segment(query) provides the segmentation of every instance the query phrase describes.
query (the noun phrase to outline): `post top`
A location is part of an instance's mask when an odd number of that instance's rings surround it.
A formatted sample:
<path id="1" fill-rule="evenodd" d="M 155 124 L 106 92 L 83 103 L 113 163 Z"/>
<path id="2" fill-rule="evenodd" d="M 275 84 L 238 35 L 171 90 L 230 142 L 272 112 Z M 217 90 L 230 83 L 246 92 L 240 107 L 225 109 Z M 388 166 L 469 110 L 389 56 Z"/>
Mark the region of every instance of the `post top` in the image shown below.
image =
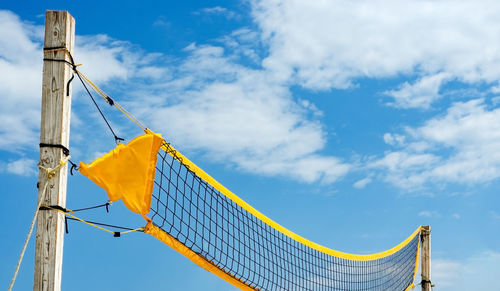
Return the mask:
<path id="1" fill-rule="evenodd" d="M 74 42 L 75 20 L 68 11 L 62 10 L 46 10 L 45 25 L 45 32 L 44 47 L 65 47 L 68 51 L 72 51 L 74 46 Z"/>

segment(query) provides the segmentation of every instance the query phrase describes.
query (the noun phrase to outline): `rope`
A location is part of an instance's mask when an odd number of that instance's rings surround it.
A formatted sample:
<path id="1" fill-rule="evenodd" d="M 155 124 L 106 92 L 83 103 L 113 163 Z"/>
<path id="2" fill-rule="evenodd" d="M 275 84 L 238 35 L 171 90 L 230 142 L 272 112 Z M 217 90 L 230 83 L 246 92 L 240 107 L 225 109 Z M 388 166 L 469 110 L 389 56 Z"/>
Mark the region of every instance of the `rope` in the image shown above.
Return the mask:
<path id="1" fill-rule="evenodd" d="M 115 101 L 107 94 L 80 71 L 76 68 L 82 64 L 75 64 L 74 60 L 70 52 L 64 47 L 53 47 L 51 48 L 44 48 L 44 51 L 64 51 L 68 57 L 69 57 L 70 61 L 58 59 L 52 59 L 44 58 L 44 61 L 51 61 L 62 62 L 66 63 L 71 66 L 73 70 L 76 74 L 82 83 L 90 97 L 108 126 L 114 136 L 116 142 L 123 141 L 124 139 L 118 137 L 113 130 L 90 92 L 90 91 L 85 83 L 86 83 L 105 100 L 108 104 L 117 108 L 121 112 L 129 119 L 133 122 L 144 131 L 146 130 L 146 126 L 143 124 L 128 111 L 122 106 Z M 73 80 L 74 76 L 68 81 L 68 89 L 67 91 L 69 95 L 69 83 Z"/>
<path id="2" fill-rule="evenodd" d="M 82 80 L 82 76 L 81 72 L 77 70 L 77 67 L 82 65 L 80 64 L 75 64 L 74 60 L 71 54 L 67 48 L 63 47 L 51 47 L 49 48 L 44 48 L 44 51 L 63 51 L 69 57 L 70 61 L 63 59 L 45 58 L 42 60 L 47 61 L 62 62 L 67 64 L 71 66 L 73 71 L 78 77 L 92 100 L 97 109 L 107 125 L 114 137 L 116 144 L 125 139 L 118 137 L 114 131 L 98 105 L 92 95 L 84 81 Z M 74 78 L 74 74 L 70 79 L 67 84 L 67 94 L 69 97 L 69 86 Z M 83 77 L 95 87 L 99 88 L 92 83 L 84 76 Z M 112 99 L 108 97 L 111 101 L 109 101 L 105 98 L 108 103 L 112 104 Z M 74 167 L 72 165 L 71 174 Z"/>
<path id="3" fill-rule="evenodd" d="M 87 220 L 87 222 L 89 222 L 97 225 L 111 227 L 113 228 L 126 230 L 131 231 L 136 230 L 131 228 L 119 226 L 97 222 Z M 80 221 L 71 217 L 68 217 L 69 220 L 78 221 Z M 137 229 L 141 229 L 143 228 L 139 228 Z"/>
<path id="4" fill-rule="evenodd" d="M 117 102 L 113 100 L 113 99 L 94 83 L 89 79 L 80 71 L 76 69 L 77 75 L 81 76 L 91 87 L 92 88 L 110 105 L 115 107 L 120 111 L 128 118 L 143 130 L 146 130 L 146 128 L 144 124 L 143 124 L 129 112 Z"/>
<path id="5" fill-rule="evenodd" d="M 118 233 L 99 226 L 118 227 L 84 220 L 69 213 L 73 211 L 54 206 L 42 206 L 63 213 L 71 219 L 80 221 L 117 236 L 134 231 L 144 231 L 151 234 L 180 252 L 201 266 L 217 274 L 223 274 L 229 282 L 239 282 L 245 287 L 260 289 L 316 289 L 316 287 L 341 287 L 341 290 L 359 288 L 393 289 L 396 285 L 405 290 L 412 288 L 415 276 L 419 246 L 419 229 L 403 243 L 388 251 L 372 255 L 354 255 L 342 253 L 319 246 L 281 227 L 249 206 L 187 160 L 185 163 L 182 155 L 165 143 L 165 153 L 159 155 L 162 160 L 161 170 L 157 167 L 161 176 L 159 181 L 155 180 L 155 190 L 153 196 L 157 202 L 150 223 L 151 229 L 137 228 Z M 109 105 L 114 106 L 138 126 L 146 131 L 145 126 L 77 69 L 69 52 L 64 49 L 72 61 L 62 60 L 72 66 L 78 77 L 114 136 L 117 143 L 121 140 L 116 135 L 90 92 L 89 87 L 104 99 Z M 169 173 L 167 177 L 164 171 L 164 166 Z M 215 272 L 213 267 L 217 268 L 220 272 Z M 423 280 L 422 284 L 431 283 Z M 201 261 L 208 262 L 204 266 Z M 201 171 L 204 175 L 198 176 Z M 177 203 L 168 203 L 169 200 Z"/>
<path id="6" fill-rule="evenodd" d="M 14 285 L 28 244 L 32 234 L 39 211 L 45 208 L 58 211 L 75 220 L 77 220 L 107 232 L 114 234 L 115 237 L 119 237 L 120 235 L 136 231 L 143 231 L 143 227 L 132 229 L 86 221 L 68 213 L 70 210 L 58 208 L 52 206 L 42 205 L 42 201 L 44 200 L 49 182 L 57 173 L 70 159 L 69 150 L 62 145 L 57 145 L 40 143 L 40 147 L 52 147 L 61 148 L 66 157 L 60 161 L 59 165 L 53 168 L 44 167 L 39 164 L 38 167 L 46 172 L 48 177 L 44 184 L 43 189 L 38 200 L 36 209 L 26 238 L 12 278 L 8 290 L 11 291 Z M 124 140 L 116 135 L 111 126 L 105 117 L 83 80 L 82 77 L 98 91 L 109 104 L 116 107 L 126 116 L 144 130 L 145 128 L 135 117 L 115 102 L 86 77 L 76 68 L 82 64 L 75 64 L 73 57 L 67 48 L 63 47 L 52 47 L 48 48 L 44 48 L 44 51 L 63 51 L 69 56 L 70 61 L 63 59 L 43 58 L 44 61 L 62 62 L 71 66 L 73 70 L 79 78 L 113 135 L 117 143 Z M 96 224 L 129 230 L 122 232 L 115 232 L 101 227 Z M 98 206 L 75 210 L 77 211 L 86 210 L 104 206 L 108 207 L 109 203 Z M 67 83 L 67 95 L 69 95 L 69 86 L 74 78 L 74 74 Z M 72 165 L 71 172 L 76 166 L 73 162 L 69 161 Z"/>
<path id="7" fill-rule="evenodd" d="M 69 155 L 64 158 L 64 159 L 60 161 L 59 165 L 54 168 L 49 168 L 42 166 L 39 163 L 38 167 L 43 170 L 47 173 L 48 179 L 52 179 L 55 175 L 68 161 L 70 157 Z"/>
<path id="8" fill-rule="evenodd" d="M 29 230 L 28 234 L 26 238 L 19 258 L 16 267 L 15 271 L 13 276 L 8 290 L 11 291 L 13 287 L 22 261 L 29 241 L 40 209 L 42 202 L 45 198 L 45 196 L 49 182 L 55 175 L 66 163 L 70 157 L 68 154 L 64 159 L 60 161 L 59 165 L 54 168 L 48 168 L 38 165 L 40 169 L 44 170 L 47 174 L 48 178 L 45 182 L 44 187 L 43 185 L 43 190 L 40 195 L 37 205 Z"/>
<path id="9" fill-rule="evenodd" d="M 32 234 L 32 233 L 37 217 L 41 203 L 41 202 L 44 198 L 48 183 L 49 180 L 46 180 L 41 196 L 39 200 L 30 226 L 28 234 L 26 238 L 19 258 L 16 267 L 15 272 L 11 280 L 11 282 L 8 290 L 11 291 L 13 287 L 22 261 L 29 241 Z"/>
<path id="10" fill-rule="evenodd" d="M 69 57 L 70 61 L 68 61 L 64 59 L 44 58 L 43 61 L 47 61 L 62 62 L 67 64 L 71 66 L 74 72 L 77 69 L 75 68 L 82 65 L 80 64 L 75 64 L 72 56 L 68 49 L 65 47 L 49 47 L 47 48 L 43 48 L 44 51 L 56 51 L 54 52 L 63 51 Z M 68 81 L 66 87 L 66 96 L 69 96 L 69 93 L 70 85 L 74 78 L 74 73 L 71 78 Z"/>
<path id="11" fill-rule="evenodd" d="M 113 135 L 116 143 L 117 143 L 118 145 L 119 141 L 123 141 L 124 139 L 117 136 L 113 129 L 100 108 L 94 98 L 84 81 L 83 81 L 81 76 L 78 70 L 74 69 L 77 73 L 77 75 L 88 94 L 99 112 L 102 117 Z"/>
<path id="12" fill-rule="evenodd" d="M 138 228 L 134 229 L 117 226 L 107 224 L 91 222 L 92 221 L 87 221 L 71 214 L 68 212 L 73 212 L 75 211 L 68 210 L 64 210 L 60 208 L 53 206 L 45 205 L 41 205 L 41 207 L 43 207 L 47 209 L 51 209 L 60 212 L 73 219 L 94 227 L 112 234 L 116 237 L 120 237 L 120 234 L 124 234 L 136 231 L 142 231 L 143 227 Z M 98 226 L 100 225 L 122 229 L 126 229 L 129 231 L 121 232 L 117 232 Z"/>
<path id="13" fill-rule="evenodd" d="M 70 154 L 70 153 L 69 149 L 65 146 L 61 144 L 53 144 L 45 143 L 41 143 L 39 144 L 40 148 L 45 147 L 60 148 L 65 156 L 69 156 Z M 74 175 L 73 170 L 78 170 L 78 166 L 73 162 L 69 159 L 68 160 L 68 161 L 71 165 L 70 169 L 70 173 L 72 176 Z"/>

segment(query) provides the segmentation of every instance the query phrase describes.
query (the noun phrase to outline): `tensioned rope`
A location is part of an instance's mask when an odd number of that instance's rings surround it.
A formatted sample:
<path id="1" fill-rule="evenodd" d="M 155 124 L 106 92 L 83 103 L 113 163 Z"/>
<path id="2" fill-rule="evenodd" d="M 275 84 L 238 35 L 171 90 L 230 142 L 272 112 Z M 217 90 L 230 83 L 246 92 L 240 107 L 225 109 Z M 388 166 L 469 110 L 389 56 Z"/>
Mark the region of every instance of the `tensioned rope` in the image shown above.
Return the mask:
<path id="1" fill-rule="evenodd" d="M 30 239 L 40 210 L 54 210 L 65 214 L 66 222 L 66 232 L 68 232 L 67 219 L 78 221 L 113 234 L 115 237 L 119 237 L 123 234 L 138 231 L 142 232 L 144 228 L 142 227 L 135 229 L 85 220 L 75 216 L 71 213 L 103 207 L 106 207 L 106 211 L 109 212 L 109 202 L 104 204 L 74 210 L 70 210 L 57 205 L 47 205 L 41 204 L 45 199 L 48 186 L 51 179 L 69 162 L 71 165 L 70 171 L 72 175 L 77 166 L 70 160 L 71 156 L 68 148 L 61 144 L 39 143 L 40 148 L 44 147 L 59 148 L 63 152 L 64 157 L 56 167 L 52 168 L 45 167 L 38 163 L 38 168 L 47 174 L 47 179 L 42 187 L 33 217 L 14 272 L 8 290 L 11 291 L 14 285 L 27 247 Z M 90 97 L 112 133 L 117 143 L 124 140 L 116 135 L 112 128 L 88 89 L 77 68 L 80 64 L 75 64 L 74 60 L 70 52 L 64 47 L 51 47 L 43 49 L 46 51 L 62 51 L 69 59 L 45 58 L 42 60 L 47 61 L 62 62 L 71 66 L 73 70 L 78 76 Z M 74 74 L 66 84 L 66 92 L 69 94 L 70 83 L 74 80 Z M 103 227 L 109 227 L 117 229 L 126 230 L 119 232 L 110 230 Z M 113 106 L 113 100 L 108 98 L 107 102 Z M 125 114 L 127 113 L 122 108 L 121 110 Z M 117 108 L 121 109 L 118 104 Z M 86 76 L 82 76 L 87 80 Z"/>
<path id="2" fill-rule="evenodd" d="M 120 143 L 116 149 L 88 165 L 80 165 L 80 171 L 106 190 L 111 202 L 122 198 L 129 209 L 141 214 L 149 221 L 143 230 L 181 253 L 200 266 L 242 289 L 255 290 L 407 290 L 413 287 L 418 265 L 420 227 L 404 241 L 392 249 L 377 254 L 357 255 L 340 252 L 316 244 L 288 230 L 262 214 L 220 184 L 161 138 L 160 150 L 145 154 L 143 163 L 146 171 L 140 173 L 134 163 L 128 168 L 116 160 L 121 154 L 128 159 L 138 159 L 134 154 L 127 153 L 127 147 L 139 145 L 141 150 L 154 148 L 149 142 L 148 138 L 155 135 L 74 67 L 76 74 L 106 101 L 118 109 L 146 132 L 144 136 L 138 137 L 125 146 Z M 131 196 L 127 197 L 123 193 L 129 190 L 119 183 L 115 185 L 106 180 L 103 171 L 108 175 L 114 175 L 110 169 L 118 171 L 134 170 L 144 179 L 143 184 L 151 182 L 153 186 L 137 187 Z M 92 178 L 92 170 L 99 167 L 100 162 L 102 167 L 96 171 L 97 175 Z M 153 164 L 152 172 L 148 167 Z"/>
<path id="3" fill-rule="evenodd" d="M 22 261 L 29 241 L 31 237 L 34 226 L 43 201 L 44 201 L 48 186 L 50 181 L 61 168 L 69 161 L 70 157 L 69 152 L 68 152 L 64 159 L 61 160 L 58 165 L 53 168 L 48 168 L 43 166 L 39 164 L 38 167 L 45 172 L 48 178 L 42 187 L 42 190 L 36 206 L 35 210 L 29 229 L 28 234 L 23 245 L 23 247 L 16 266 L 15 271 L 10 284 L 8 290 L 11 291 L 13 287 Z"/>
<path id="4" fill-rule="evenodd" d="M 40 206 L 40 210 L 54 210 L 62 213 L 66 215 L 69 219 L 81 222 L 99 229 L 112 234 L 116 237 L 120 237 L 122 233 L 125 234 L 136 231 L 143 231 L 143 227 L 133 229 L 114 225 L 101 223 L 82 219 L 72 214 L 76 210 L 63 209 L 56 207 L 48 205 L 42 205 Z M 118 232 L 105 228 L 103 226 L 126 230 L 127 231 Z"/>
<path id="5" fill-rule="evenodd" d="M 67 219 L 78 221 L 110 233 L 115 237 L 120 237 L 121 235 L 137 231 L 142 232 L 144 228 L 142 227 L 134 229 L 130 228 L 107 224 L 86 220 L 75 216 L 71 213 L 94 209 L 102 207 L 106 207 L 106 211 L 108 211 L 109 202 L 104 204 L 88 207 L 73 210 L 67 209 L 57 205 L 47 205 L 43 204 L 49 184 L 52 178 L 69 162 L 71 163 L 69 151 L 65 146 L 41 143 L 40 147 L 52 147 L 61 148 L 65 157 L 60 161 L 58 165 L 53 168 L 45 167 L 40 164 L 38 165 L 39 169 L 46 173 L 48 179 L 45 182 L 42 188 L 28 232 L 27 236 L 24 243 L 12 278 L 8 290 L 11 291 L 15 283 L 22 261 L 33 231 L 38 215 L 39 211 L 48 210 L 54 210 L 65 214 Z M 120 232 L 110 230 L 103 227 L 107 227 L 124 230 Z M 68 227 L 66 221 L 66 232 L 68 232 Z"/>

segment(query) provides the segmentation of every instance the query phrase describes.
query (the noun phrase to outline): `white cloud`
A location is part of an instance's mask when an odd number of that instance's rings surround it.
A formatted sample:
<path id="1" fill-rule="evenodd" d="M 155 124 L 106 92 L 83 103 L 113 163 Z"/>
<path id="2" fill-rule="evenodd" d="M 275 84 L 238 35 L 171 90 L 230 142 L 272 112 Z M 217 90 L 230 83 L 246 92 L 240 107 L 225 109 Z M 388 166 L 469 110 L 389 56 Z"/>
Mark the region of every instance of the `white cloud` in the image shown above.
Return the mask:
<path id="1" fill-rule="evenodd" d="M 17 160 L 8 162 L 7 163 L 1 162 L 0 163 L 0 173 L 4 172 L 17 175 L 26 176 L 31 176 L 36 174 L 38 169 L 36 165 L 38 163 L 34 160 L 26 158 L 22 158 Z"/>
<path id="2" fill-rule="evenodd" d="M 224 8 L 220 6 L 216 6 L 214 7 L 204 8 L 200 10 L 206 13 L 216 13 L 214 14 L 224 13 L 228 11 L 227 8 Z"/>
<path id="3" fill-rule="evenodd" d="M 489 211 L 490 216 L 494 219 L 499 219 L 500 221 L 500 213 L 499 213 L 495 211 L 491 210 L 492 211 Z"/>
<path id="4" fill-rule="evenodd" d="M 272 176 L 278 175 L 287 176 L 306 182 L 320 181 L 324 183 L 334 182 L 346 174 L 351 167 L 336 157 L 319 155 L 318 151 L 324 148 L 326 142 L 322 126 L 317 122 L 309 119 L 308 115 L 318 116 L 318 110 L 309 102 L 293 102 L 288 88 L 278 83 L 268 80 L 265 72 L 248 68 L 234 62 L 235 55 L 226 55 L 224 48 L 213 46 L 199 46 L 192 44 L 186 50 L 190 52 L 190 57 L 179 65 L 175 74 L 177 77 L 160 86 L 163 93 L 167 92 L 168 98 L 158 99 L 147 107 L 142 103 L 129 103 L 155 130 L 165 133 L 166 137 L 188 149 L 200 151 L 213 160 L 221 161 L 245 171 Z"/>
<path id="5" fill-rule="evenodd" d="M 500 93 L 500 85 L 496 85 L 498 86 L 494 86 L 490 88 L 490 89 L 492 93 Z M 496 97 L 496 98 L 498 102 L 498 97 Z"/>
<path id="6" fill-rule="evenodd" d="M 412 84 L 405 82 L 396 90 L 390 90 L 385 92 L 385 94 L 394 98 L 394 102 L 390 104 L 396 107 L 405 108 L 421 108 L 428 109 L 433 102 L 441 97 L 439 93 L 439 89 L 443 83 L 448 78 L 448 74 L 444 73 L 437 74 L 423 77 Z"/>
<path id="7" fill-rule="evenodd" d="M 263 62 L 263 66 L 272 73 L 275 79 L 299 84 L 307 88 L 315 89 L 348 88 L 360 78 L 380 78 L 405 76 L 415 76 L 419 80 L 414 84 L 402 83 L 396 91 L 389 91 L 395 98 L 394 105 L 402 108 L 427 107 L 439 97 L 438 92 L 439 86 L 452 79 L 468 83 L 485 82 L 494 84 L 500 80 L 500 40 L 497 36 L 500 29 L 500 20 L 497 16 L 500 11 L 500 2 L 491 0 L 478 2 L 473 0 L 461 1 L 444 0 L 440 1 L 420 0 L 391 1 L 379 0 L 349 1 L 304 1 L 254 0 L 252 4 L 255 21 L 262 31 L 262 37 L 269 47 L 269 54 Z"/>
<path id="8" fill-rule="evenodd" d="M 439 212 L 435 211 L 425 210 L 418 213 L 418 216 L 423 217 L 430 218 L 435 217 L 433 218 L 439 217 L 441 216 Z"/>
<path id="9" fill-rule="evenodd" d="M 367 185 L 372 182 L 372 178 L 371 177 L 367 177 L 365 178 L 364 178 L 355 182 L 353 185 L 354 188 L 358 189 L 362 189 L 366 187 L 366 185 Z"/>
<path id="10" fill-rule="evenodd" d="M 252 15 L 259 31 L 244 27 L 221 39 L 225 47 L 193 44 L 185 49 L 188 59 L 165 65 L 161 54 L 147 54 L 129 43 L 112 39 L 104 35 L 77 37 L 76 60 L 85 64 L 82 69 L 93 79 L 128 96 L 135 112 L 182 146 L 199 151 L 215 160 L 224 161 L 246 171 L 268 175 L 289 175 L 303 181 L 335 181 L 347 173 L 351 166 L 338 158 L 320 154 L 326 143 L 326 132 L 317 119 L 321 114 L 309 100 L 293 100 L 289 87 L 296 84 L 315 90 L 350 87 L 359 79 L 410 76 L 415 83 L 403 83 L 386 93 L 394 98 L 393 106 L 404 108 L 427 108 L 440 97 L 440 88 L 450 80 L 472 83 L 485 82 L 494 91 L 500 80 L 500 41 L 496 36 L 500 23 L 497 16 L 500 5 L 493 1 L 462 1 L 456 4 L 450 0 L 436 1 L 298 1 L 257 0 L 252 2 Z M 465 102 L 452 106 L 445 117 L 436 117 L 420 128 L 406 128 L 403 133 L 385 133 L 384 142 L 399 148 L 370 163 L 369 168 L 385 169 L 385 179 L 403 188 L 410 188 L 430 182 L 475 183 L 497 179 L 500 159 L 493 149 L 496 145 L 495 124 L 497 112 L 476 103 Z M 38 138 L 42 27 L 25 24 L 12 12 L 2 11 L 0 17 L 2 35 L 13 35 L 0 40 L 0 89 L 3 98 L 0 113 L 0 149 L 14 151 L 37 142 Z M 219 6 L 205 9 L 204 13 L 228 13 L 227 9 Z M 239 65 L 241 58 L 252 60 L 253 66 Z M 149 99 L 140 106 L 133 99 L 144 100 L 146 95 Z M 265 53 L 256 51 L 260 44 L 266 49 Z M 466 110 L 463 117 L 453 111 Z M 491 131 L 482 137 L 482 129 Z M 133 89 L 127 82 L 135 80 Z M 475 123 L 473 127 L 467 129 L 467 123 Z M 472 10 L 476 17 L 468 17 Z"/>
<path id="11" fill-rule="evenodd" d="M 405 136 L 403 135 L 397 134 L 385 133 L 383 137 L 383 139 L 386 144 L 393 145 L 403 145 L 405 140 Z"/>
<path id="12" fill-rule="evenodd" d="M 439 161 L 439 157 L 432 154 L 409 153 L 404 151 L 388 152 L 384 157 L 368 164 L 368 168 L 377 168 L 386 170 L 385 180 L 401 188 L 409 190 L 419 187 L 426 183 L 429 178 L 426 174 L 426 171 Z"/>
<path id="13" fill-rule="evenodd" d="M 460 261 L 445 259 L 432 259 L 432 282 L 436 285 L 435 290 L 447 291 L 448 290 L 458 291 L 481 290 L 493 290 L 491 286 L 498 286 L 496 281 L 500 274 L 500 253 L 492 251 L 486 251 Z"/>
<path id="14" fill-rule="evenodd" d="M 79 69 L 83 71 L 94 80 L 101 82 L 109 81 L 112 78 L 117 78 L 126 79 L 133 72 L 129 69 L 135 69 L 133 62 L 133 57 L 129 49 L 130 45 L 126 42 L 120 42 L 112 39 L 105 35 L 97 35 L 93 36 L 77 36 L 75 43 L 76 45 L 74 55 L 75 61 L 84 64 Z"/>
<path id="15" fill-rule="evenodd" d="M 25 23 L 16 15 L 10 11 L 0 10 L 0 63 L 0 125 L 0 149 L 13 152 L 17 152 L 27 149 L 35 149 L 39 139 L 41 91 L 43 26 L 37 26 Z M 79 68 L 95 81 L 103 85 L 112 80 L 125 80 L 134 76 L 149 76 L 154 73 L 155 67 L 145 66 L 156 55 L 152 54 L 141 54 L 138 50 L 128 43 L 114 40 L 104 35 L 95 36 L 77 36 L 76 46 L 74 55 L 76 62 L 85 64 Z M 74 95 L 78 95 L 78 91 L 82 88 L 73 84 Z"/>
<path id="16" fill-rule="evenodd" d="M 219 6 L 215 6 L 213 7 L 209 7 L 201 9 L 198 11 L 193 12 L 193 14 L 198 15 L 202 14 L 222 15 L 226 17 L 228 19 L 232 19 L 238 16 L 237 15 L 235 12 L 234 12 L 224 7 Z"/>
<path id="17" fill-rule="evenodd" d="M 500 177 L 500 155 L 498 151 L 500 144 L 500 108 L 490 108 L 485 104 L 483 99 L 477 99 L 466 102 L 458 102 L 453 104 L 444 115 L 430 119 L 421 127 L 414 128 L 406 127 L 404 138 L 407 142 L 398 150 L 386 153 L 384 157 L 372 162 L 369 166 L 386 170 L 385 179 L 390 182 L 400 187 L 408 189 L 422 186 L 428 182 L 439 183 L 448 183 L 469 184 L 489 182 Z"/>
<path id="18" fill-rule="evenodd" d="M 331 183 L 343 177 L 350 170 L 350 165 L 333 156 L 326 156 L 319 153 L 325 146 L 326 138 L 322 125 L 314 119 L 322 114 L 309 100 L 294 101 L 286 84 L 272 81 L 266 71 L 246 67 L 236 62 L 243 56 L 258 61 L 256 54 L 247 45 L 256 39 L 256 35 L 247 29 L 240 29 L 224 39 L 224 43 L 234 42 L 244 44 L 243 49 L 234 44 L 229 51 L 223 47 L 193 44 L 184 49 L 188 56 L 185 60 L 165 65 L 166 56 L 159 54 L 148 54 L 128 42 L 115 40 L 105 35 L 78 36 L 74 56 L 76 62 L 85 64 L 80 70 L 102 87 L 120 93 L 121 101 L 151 126 L 182 147 L 198 151 L 210 158 L 256 174 L 286 176 L 306 182 L 320 181 L 324 183 Z M 0 74 L 11 81 L 0 83 L 0 91 L 5 92 L 0 111 L 0 149 L 15 151 L 37 143 L 38 137 L 41 72 L 41 27 L 25 25 L 17 16 L 10 12 L 1 12 L 2 29 L 18 30 L 16 34 L 20 39 L 12 43 L 25 43 L 25 58 L 11 59 L 15 52 L 8 41 L 0 42 Z M 79 122 L 75 138 L 84 143 L 82 136 L 90 128 L 88 124 Z M 20 108 L 18 100 L 22 100 L 23 112 L 19 113 L 15 109 Z M 102 151 L 93 144 L 87 151 Z M 33 79 L 28 82 L 22 79 L 27 76 Z"/>
<path id="19" fill-rule="evenodd" d="M 436 289 L 447 288 L 452 287 L 460 277 L 463 270 L 463 265 L 457 261 L 445 259 L 434 259 L 430 262 L 432 263 L 431 270 L 432 270 L 431 275 L 432 282 L 436 284 Z"/>
<path id="20" fill-rule="evenodd" d="M 424 211 L 420 211 L 418 214 L 419 217 L 430 218 L 441 218 L 442 216 L 443 215 L 439 212 L 434 210 L 422 210 Z M 450 217 L 454 219 L 459 219 L 461 218 L 460 214 L 456 213 L 453 213 L 445 216 Z"/>
<path id="21" fill-rule="evenodd" d="M 260 65 L 261 59 L 259 56 L 257 49 L 261 43 L 260 42 L 260 35 L 255 31 L 248 28 L 241 28 L 231 32 L 231 34 L 223 36 L 218 39 L 220 42 L 224 43 L 225 46 L 233 51 L 233 57 L 237 57 L 241 59 L 245 58 L 249 60 L 255 64 Z"/>
<path id="22" fill-rule="evenodd" d="M 1 101 L 0 112 L 0 148 L 12 151 L 18 151 L 20 147 L 28 143 L 33 143 L 39 138 L 32 130 L 39 127 L 40 117 L 39 111 L 41 90 L 41 63 L 42 55 L 40 41 L 40 28 L 21 22 L 18 16 L 8 11 L 0 10 L 0 53 L 0 97 Z"/>

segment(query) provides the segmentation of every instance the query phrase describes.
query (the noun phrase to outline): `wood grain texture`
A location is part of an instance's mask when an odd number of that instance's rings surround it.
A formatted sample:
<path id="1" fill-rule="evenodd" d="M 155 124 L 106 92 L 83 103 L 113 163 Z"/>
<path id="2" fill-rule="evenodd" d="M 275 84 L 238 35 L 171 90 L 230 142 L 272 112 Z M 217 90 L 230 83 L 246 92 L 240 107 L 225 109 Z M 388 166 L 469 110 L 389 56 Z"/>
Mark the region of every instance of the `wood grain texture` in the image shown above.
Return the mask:
<path id="1" fill-rule="evenodd" d="M 72 67 L 63 62 L 44 61 L 43 68 L 41 120 L 41 130 L 40 143 L 61 144 L 69 148 L 71 101 L 71 92 L 67 92 L 67 83 L 72 75 Z M 64 235 L 64 214 L 57 211 L 45 210 L 38 213 L 35 252 L 35 265 L 33 290 L 61 290 L 61 281 Z M 72 53 L 74 45 L 75 22 L 73 17 L 66 11 L 46 11 L 44 48 L 64 47 Z M 66 202 L 67 168 L 66 165 L 50 180 L 42 204 L 51 205 L 59 205 L 65 208 Z M 41 147 L 40 152 L 40 166 L 55 168 L 64 157 L 61 148 Z M 63 50 L 44 50 L 44 58 L 53 59 L 64 59 L 69 61 L 69 58 Z M 42 169 L 39 173 L 39 186 L 38 199 L 40 199 L 43 191 L 42 187 L 48 179 L 47 175 Z"/>
<path id="2" fill-rule="evenodd" d="M 422 291 L 432 291 L 431 276 L 431 238 L 430 233 L 431 235 L 431 230 L 430 226 L 423 226 L 421 234 L 421 244 L 422 249 L 421 256 L 421 267 L 422 287 Z"/>

